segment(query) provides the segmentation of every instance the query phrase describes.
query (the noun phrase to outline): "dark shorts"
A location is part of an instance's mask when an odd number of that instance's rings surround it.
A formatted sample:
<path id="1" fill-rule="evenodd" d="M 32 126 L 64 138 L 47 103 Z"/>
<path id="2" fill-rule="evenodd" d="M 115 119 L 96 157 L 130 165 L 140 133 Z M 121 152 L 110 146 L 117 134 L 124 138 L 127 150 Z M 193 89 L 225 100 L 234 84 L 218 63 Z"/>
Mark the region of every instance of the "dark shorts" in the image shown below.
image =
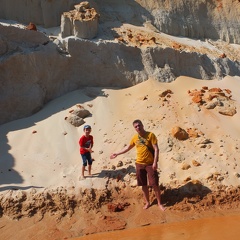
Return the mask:
<path id="1" fill-rule="evenodd" d="M 92 165 L 92 160 L 90 152 L 86 152 L 88 153 L 81 154 L 83 162 L 83 166 Z"/>
<path id="2" fill-rule="evenodd" d="M 153 170 L 152 165 L 145 165 L 136 163 L 136 168 L 137 182 L 138 186 L 147 186 L 145 185 L 154 186 L 159 186 L 159 179 L 158 172 L 155 170 Z"/>

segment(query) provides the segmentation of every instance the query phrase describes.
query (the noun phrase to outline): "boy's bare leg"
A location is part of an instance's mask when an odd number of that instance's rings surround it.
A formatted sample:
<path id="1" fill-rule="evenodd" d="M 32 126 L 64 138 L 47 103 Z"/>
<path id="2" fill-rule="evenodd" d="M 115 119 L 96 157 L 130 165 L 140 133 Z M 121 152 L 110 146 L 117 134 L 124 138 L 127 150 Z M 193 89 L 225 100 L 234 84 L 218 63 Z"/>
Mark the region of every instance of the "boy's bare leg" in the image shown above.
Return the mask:
<path id="1" fill-rule="evenodd" d="M 88 172 L 91 177 L 91 165 L 88 165 Z"/>
<path id="2" fill-rule="evenodd" d="M 149 193 L 148 186 L 142 186 L 143 196 L 144 194 L 145 206 L 144 205 L 143 209 L 146 209 L 150 207 L 149 197 Z"/>
<path id="3" fill-rule="evenodd" d="M 85 168 L 85 166 L 82 166 L 82 178 L 85 178 L 84 174 Z"/>

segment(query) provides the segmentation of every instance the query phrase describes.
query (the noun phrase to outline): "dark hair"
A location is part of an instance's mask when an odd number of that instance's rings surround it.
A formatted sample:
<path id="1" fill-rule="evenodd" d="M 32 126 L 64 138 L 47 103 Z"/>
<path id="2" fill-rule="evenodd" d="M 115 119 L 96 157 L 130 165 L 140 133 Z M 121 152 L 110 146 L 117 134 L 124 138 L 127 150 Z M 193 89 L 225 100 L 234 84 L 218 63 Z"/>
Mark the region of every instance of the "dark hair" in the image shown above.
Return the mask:
<path id="1" fill-rule="evenodd" d="M 137 119 L 133 121 L 133 125 L 137 123 L 141 124 L 142 125 L 143 125 L 141 120 Z"/>

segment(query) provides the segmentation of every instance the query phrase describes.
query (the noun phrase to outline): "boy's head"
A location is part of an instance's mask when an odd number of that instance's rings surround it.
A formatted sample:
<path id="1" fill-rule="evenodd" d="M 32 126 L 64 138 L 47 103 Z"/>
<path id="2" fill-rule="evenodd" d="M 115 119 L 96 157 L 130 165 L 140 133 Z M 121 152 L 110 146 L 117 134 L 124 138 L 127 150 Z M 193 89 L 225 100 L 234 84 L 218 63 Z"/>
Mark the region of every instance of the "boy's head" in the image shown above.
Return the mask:
<path id="1" fill-rule="evenodd" d="M 85 125 L 83 129 L 85 133 L 85 131 L 91 131 L 91 126 L 89 125 Z"/>

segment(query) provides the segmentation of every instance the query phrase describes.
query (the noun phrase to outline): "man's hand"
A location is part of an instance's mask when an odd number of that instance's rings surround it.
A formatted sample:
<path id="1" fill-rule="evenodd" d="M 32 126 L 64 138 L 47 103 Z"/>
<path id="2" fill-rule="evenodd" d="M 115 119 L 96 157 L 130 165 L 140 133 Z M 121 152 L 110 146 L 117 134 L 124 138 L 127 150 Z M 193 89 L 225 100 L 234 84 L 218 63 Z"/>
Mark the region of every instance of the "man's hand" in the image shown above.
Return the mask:
<path id="1" fill-rule="evenodd" d="M 157 170 L 158 166 L 158 165 L 155 161 L 152 166 L 153 170 Z"/>
<path id="2" fill-rule="evenodd" d="M 110 159 L 113 159 L 117 157 L 118 155 L 115 153 L 114 153 L 110 155 Z"/>

